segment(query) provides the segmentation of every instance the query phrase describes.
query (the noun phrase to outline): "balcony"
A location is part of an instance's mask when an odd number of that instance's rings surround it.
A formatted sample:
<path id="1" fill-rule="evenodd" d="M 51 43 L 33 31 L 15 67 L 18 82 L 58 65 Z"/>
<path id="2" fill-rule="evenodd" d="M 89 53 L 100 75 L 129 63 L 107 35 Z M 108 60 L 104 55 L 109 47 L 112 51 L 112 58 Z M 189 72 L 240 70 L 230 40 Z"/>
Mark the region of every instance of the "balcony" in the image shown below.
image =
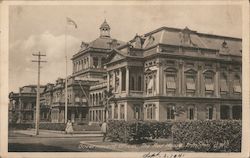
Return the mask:
<path id="1" fill-rule="evenodd" d="M 138 97 L 143 97 L 143 91 L 139 91 L 131 90 L 130 89 L 129 96 Z"/>

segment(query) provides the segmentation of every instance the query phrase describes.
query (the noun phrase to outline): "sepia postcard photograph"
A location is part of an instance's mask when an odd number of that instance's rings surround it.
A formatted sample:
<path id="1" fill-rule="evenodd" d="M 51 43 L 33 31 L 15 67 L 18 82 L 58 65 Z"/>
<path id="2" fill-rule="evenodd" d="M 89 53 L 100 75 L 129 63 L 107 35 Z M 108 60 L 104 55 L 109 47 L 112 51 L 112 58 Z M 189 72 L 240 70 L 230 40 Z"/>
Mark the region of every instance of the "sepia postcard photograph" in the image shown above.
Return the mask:
<path id="1" fill-rule="evenodd" d="M 1 17 L 5 17 L 1 22 L 1 99 L 1 135 L 1 157 L 119 157 L 167 158 L 204 157 L 247 157 L 249 152 L 248 146 L 249 136 L 249 80 L 249 40 L 249 19 L 247 1 L 242 0 L 237 2 L 227 1 L 207 1 L 197 2 L 180 1 L 176 2 L 168 1 L 92 1 L 73 2 L 65 1 L 19 1 L 3 2 Z"/>

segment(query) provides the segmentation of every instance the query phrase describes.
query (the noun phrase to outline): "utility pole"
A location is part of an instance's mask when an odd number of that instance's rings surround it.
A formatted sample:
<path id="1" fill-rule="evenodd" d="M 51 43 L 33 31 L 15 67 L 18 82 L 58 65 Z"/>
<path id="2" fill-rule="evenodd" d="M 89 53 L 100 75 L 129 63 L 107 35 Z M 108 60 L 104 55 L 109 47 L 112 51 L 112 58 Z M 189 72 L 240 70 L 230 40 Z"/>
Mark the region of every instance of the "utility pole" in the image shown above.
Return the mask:
<path id="1" fill-rule="evenodd" d="M 48 62 L 46 61 L 42 61 L 41 58 L 42 56 L 46 56 L 45 54 L 41 54 L 39 51 L 38 54 L 32 54 L 32 55 L 37 57 L 39 59 L 37 60 L 32 60 L 32 62 L 37 62 L 38 64 L 38 75 L 37 86 L 37 90 L 36 105 L 36 126 L 35 135 L 39 135 L 39 130 L 40 114 L 40 74 L 41 62 Z"/>

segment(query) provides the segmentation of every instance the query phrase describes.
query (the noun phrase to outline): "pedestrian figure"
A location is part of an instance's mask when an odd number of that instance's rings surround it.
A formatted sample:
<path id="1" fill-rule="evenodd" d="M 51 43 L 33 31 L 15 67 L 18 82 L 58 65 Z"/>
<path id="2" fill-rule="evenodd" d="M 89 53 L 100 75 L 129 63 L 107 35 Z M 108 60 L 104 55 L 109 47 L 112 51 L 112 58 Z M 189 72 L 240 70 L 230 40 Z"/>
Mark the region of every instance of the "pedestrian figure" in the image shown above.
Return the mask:
<path id="1" fill-rule="evenodd" d="M 105 141 L 107 133 L 107 124 L 105 119 L 104 122 L 103 122 L 101 127 L 101 131 L 103 135 L 103 143 Z"/>
<path id="2" fill-rule="evenodd" d="M 69 120 L 66 125 L 66 129 L 65 130 L 66 134 L 73 134 L 73 126 L 70 120 Z"/>

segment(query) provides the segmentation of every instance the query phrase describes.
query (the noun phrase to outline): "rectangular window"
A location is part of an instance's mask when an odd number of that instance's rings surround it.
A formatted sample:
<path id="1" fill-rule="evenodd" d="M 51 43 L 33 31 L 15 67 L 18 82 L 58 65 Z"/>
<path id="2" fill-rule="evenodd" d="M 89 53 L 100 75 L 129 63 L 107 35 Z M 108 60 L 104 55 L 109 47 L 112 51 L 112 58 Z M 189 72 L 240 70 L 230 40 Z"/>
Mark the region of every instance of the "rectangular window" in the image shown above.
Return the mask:
<path id="1" fill-rule="evenodd" d="M 138 86 L 138 91 L 142 91 L 142 77 L 140 76 L 138 76 L 138 84 L 137 82 Z"/>
<path id="2" fill-rule="evenodd" d="M 189 120 L 194 120 L 194 108 L 189 108 L 188 113 Z"/>
<path id="3" fill-rule="evenodd" d="M 152 94 L 153 86 L 153 80 L 152 76 L 149 76 L 148 87 L 147 85 L 147 90 L 149 94 Z"/>
<path id="4" fill-rule="evenodd" d="M 214 91 L 214 85 L 213 78 L 211 77 L 205 77 L 205 90 L 208 91 Z"/>
<path id="5" fill-rule="evenodd" d="M 134 119 L 138 120 L 139 118 L 140 120 L 140 106 L 139 105 L 135 105 L 134 110 Z"/>
<path id="6" fill-rule="evenodd" d="M 220 80 L 220 91 L 223 92 L 228 92 L 229 91 L 226 79 L 225 80 L 224 78 Z"/>
<path id="7" fill-rule="evenodd" d="M 111 119 L 112 119 L 112 106 L 109 106 L 108 109 L 108 118 Z"/>
<path id="8" fill-rule="evenodd" d="M 146 118 L 150 120 L 154 120 L 155 118 L 155 111 L 156 113 L 155 109 L 155 105 L 153 104 L 148 104 L 146 109 L 147 117 Z"/>
<path id="9" fill-rule="evenodd" d="M 234 84 L 233 88 L 234 92 L 239 93 L 243 92 L 242 91 L 241 87 L 240 80 L 234 80 Z"/>
<path id="10" fill-rule="evenodd" d="M 225 105 L 222 105 L 220 108 L 220 115 L 221 119 L 224 119 L 222 120 L 226 119 L 230 119 L 230 110 L 229 106 Z"/>
<path id="11" fill-rule="evenodd" d="M 166 82 L 167 90 L 169 89 L 174 90 L 176 89 L 176 85 L 175 76 L 167 76 L 166 78 L 167 84 Z"/>
<path id="12" fill-rule="evenodd" d="M 196 89 L 195 78 L 194 76 L 187 76 L 186 79 L 186 86 L 187 90 L 193 90 L 194 91 Z"/>
<path id="13" fill-rule="evenodd" d="M 120 118 L 121 120 L 125 119 L 125 109 L 123 104 L 121 104 L 120 107 Z"/>
<path id="14" fill-rule="evenodd" d="M 212 120 L 213 118 L 213 107 L 208 107 L 207 110 L 207 119 Z"/>
<path id="15" fill-rule="evenodd" d="M 93 67 L 96 68 L 98 67 L 98 58 L 97 57 L 93 57 Z"/>
<path id="16" fill-rule="evenodd" d="M 122 74 L 122 91 L 125 91 L 126 89 L 126 70 L 124 69 L 121 70 Z"/>
<path id="17" fill-rule="evenodd" d="M 153 90 L 155 93 L 156 89 L 156 75 L 153 75 Z"/>
<path id="18" fill-rule="evenodd" d="M 167 109 L 167 119 L 171 119 L 169 120 L 175 119 L 174 111 L 174 107 L 172 106 L 168 106 Z"/>

